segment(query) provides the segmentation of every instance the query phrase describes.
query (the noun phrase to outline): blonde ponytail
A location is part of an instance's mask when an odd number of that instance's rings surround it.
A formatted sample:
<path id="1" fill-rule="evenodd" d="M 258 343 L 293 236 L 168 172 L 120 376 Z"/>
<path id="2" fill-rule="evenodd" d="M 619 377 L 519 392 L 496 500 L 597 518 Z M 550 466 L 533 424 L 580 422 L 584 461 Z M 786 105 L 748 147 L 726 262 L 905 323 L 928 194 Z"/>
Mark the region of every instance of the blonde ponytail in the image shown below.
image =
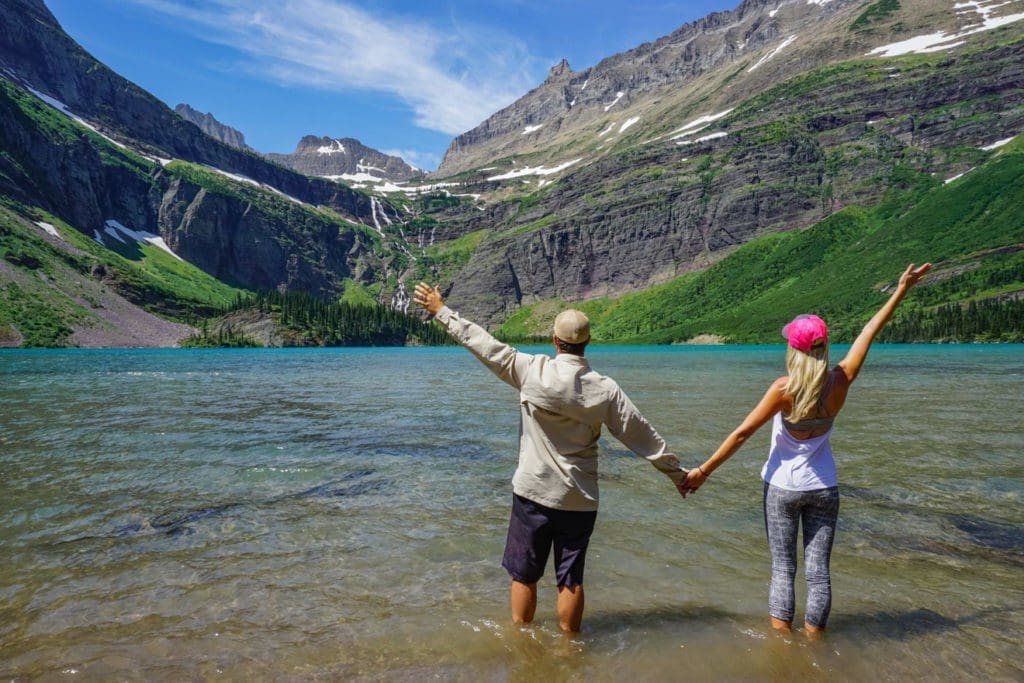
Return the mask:
<path id="1" fill-rule="evenodd" d="M 811 347 L 809 354 L 791 347 L 787 347 L 786 364 L 789 377 L 784 391 L 792 400 L 792 410 L 787 420 L 794 422 L 815 417 L 819 400 L 827 388 L 829 376 L 829 354 L 827 341 Z"/>

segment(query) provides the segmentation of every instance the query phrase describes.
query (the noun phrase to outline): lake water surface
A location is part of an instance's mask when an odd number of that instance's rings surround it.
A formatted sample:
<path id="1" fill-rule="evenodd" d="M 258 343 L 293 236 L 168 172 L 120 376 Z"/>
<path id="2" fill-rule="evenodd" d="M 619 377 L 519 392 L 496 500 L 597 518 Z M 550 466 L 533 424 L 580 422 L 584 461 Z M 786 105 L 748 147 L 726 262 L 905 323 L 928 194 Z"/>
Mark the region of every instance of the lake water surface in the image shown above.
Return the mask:
<path id="1" fill-rule="evenodd" d="M 1024 676 L 1024 346 L 884 346 L 874 349 L 833 434 L 843 496 L 832 571 L 834 598 L 827 639 L 815 644 L 769 634 L 766 610 L 769 563 L 763 528 L 759 471 L 767 451 L 767 426 L 693 497 L 682 500 L 665 477 L 605 436 L 602 456 L 601 509 L 588 560 L 583 632 L 570 639 L 558 633 L 551 571 L 541 582 L 537 622 L 521 630 L 508 621 L 507 576 L 500 566 L 517 445 L 517 395 L 461 349 L 10 351 L 0 355 L 0 677 L 74 679 L 155 679 L 588 680 L 1021 680 Z M 597 348 L 588 353 L 596 370 L 615 377 L 688 465 L 697 465 L 744 416 L 783 369 L 782 347 Z M 803 580 L 798 576 L 798 620 L 802 618 Z"/>

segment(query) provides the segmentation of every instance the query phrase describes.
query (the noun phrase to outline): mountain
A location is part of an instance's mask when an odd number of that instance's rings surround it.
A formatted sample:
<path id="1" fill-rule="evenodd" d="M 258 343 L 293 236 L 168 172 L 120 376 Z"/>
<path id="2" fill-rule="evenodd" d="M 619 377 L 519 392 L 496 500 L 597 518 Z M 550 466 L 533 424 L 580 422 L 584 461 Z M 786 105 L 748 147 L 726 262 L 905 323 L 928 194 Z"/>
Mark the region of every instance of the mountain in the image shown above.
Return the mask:
<path id="1" fill-rule="evenodd" d="M 641 291 L 708 268 L 742 245 L 762 236 L 811 226 L 848 206 L 872 206 L 910 175 L 956 176 L 992 156 L 991 146 L 1024 132 L 1024 2 L 983 2 L 955 6 L 951 0 L 817 2 L 748 0 L 732 12 L 716 14 L 578 73 L 562 62 L 537 89 L 454 141 L 434 180 L 483 197 L 483 211 L 452 211 L 436 217 L 450 241 L 473 235 L 473 249 L 461 249 L 457 267 L 446 266 L 444 285 L 466 314 L 494 327 L 524 306 L 551 300 L 577 302 Z"/>
<path id="2" fill-rule="evenodd" d="M 1024 121 L 1024 0 L 980 0 L 954 7 L 953 0 L 751 0 L 579 72 L 560 62 L 538 88 L 454 141 L 438 174 L 365 183 L 313 177 L 215 139 L 103 65 L 66 35 L 40 0 L 8 0 L 0 5 L 0 345 L 168 345 L 197 329 L 253 291 L 306 292 L 319 299 L 407 307 L 409 284 L 420 279 L 438 283 L 461 312 L 513 338 L 544 332 L 553 311 L 569 302 L 591 313 L 599 341 L 674 342 L 709 335 L 736 341 L 758 341 L 794 308 L 825 312 L 841 341 L 870 314 L 902 261 L 934 260 L 936 275 L 914 292 L 893 329 L 898 339 L 1012 339 L 1024 330 L 1018 302 L 1024 297 L 1024 227 L 1018 219 Z M 389 167 L 352 139 L 306 138 L 297 150 L 311 162 L 357 164 L 336 176 L 370 174 Z M 263 330 L 265 310 L 249 323 Z"/>
<path id="3" fill-rule="evenodd" d="M 268 153 L 266 157 L 306 175 L 319 176 L 359 183 L 386 181 L 405 181 L 422 173 L 399 157 L 386 154 L 366 146 L 352 138 L 333 139 L 328 137 L 306 136 L 301 139 L 293 153 L 287 154 Z"/>
<path id="4" fill-rule="evenodd" d="M 326 179 L 311 178 L 209 137 L 146 92 L 101 64 L 64 33 L 42 1 L 13 0 L 0 4 L 0 205 L 6 212 L 0 231 L 0 248 L 5 260 L 0 269 L 0 311 L 19 329 L 42 319 L 63 321 L 28 343 L 116 344 L 167 343 L 167 334 L 121 334 L 123 326 L 160 327 L 150 313 L 187 323 L 237 290 L 298 290 L 321 296 L 338 296 L 350 281 L 378 285 L 393 279 L 394 267 L 404 267 L 406 256 L 389 245 L 382 227 L 398 222 L 399 212 L 387 202 Z M 115 296 L 143 310 L 118 317 L 111 306 Z M 85 275 L 92 285 L 71 286 Z M 86 237 L 87 250 L 70 231 Z"/>
<path id="5" fill-rule="evenodd" d="M 438 176 L 452 175 L 502 157 L 535 151 L 556 139 L 565 140 L 566 134 L 613 120 L 629 120 L 623 112 L 637 112 L 654 99 L 672 97 L 672 91 L 716 70 L 742 63 L 748 68 L 733 75 L 728 92 L 707 92 L 704 98 L 712 107 L 739 100 L 763 84 L 804 70 L 810 65 L 857 54 L 855 45 L 831 42 L 826 53 L 817 43 L 823 32 L 833 31 L 832 21 L 848 7 L 864 4 L 853 0 L 747 0 L 731 11 L 712 13 L 657 40 L 607 58 L 592 67 L 574 73 L 566 59 L 553 67 L 541 85 L 473 129 L 454 138 L 438 170 Z M 779 59 L 774 59 L 776 50 L 787 50 Z M 799 63 L 792 56 L 800 55 Z"/>
<path id="6" fill-rule="evenodd" d="M 814 311 L 828 319 L 832 341 L 851 341 L 874 311 L 885 301 L 904 267 L 925 255 L 937 264 L 928 280 L 913 290 L 883 334 L 882 341 L 947 340 L 1024 341 L 1024 250 L 1019 214 L 1024 198 L 1024 140 L 1023 136 L 995 150 L 992 157 L 962 176 L 946 182 L 924 174 L 905 178 L 905 187 L 890 192 L 875 208 L 847 207 L 806 230 L 778 233 L 753 239 L 710 268 L 642 292 L 575 303 L 590 315 L 594 340 L 607 343 L 662 343 L 714 339 L 748 343 L 779 343 L 779 329 L 797 314 Z M 498 329 L 505 337 L 546 339 L 554 316 L 565 304 L 557 300 L 523 307 Z"/>
<path id="7" fill-rule="evenodd" d="M 175 113 L 199 127 L 207 135 L 230 146 L 244 151 L 253 152 L 254 150 L 246 144 L 244 134 L 237 130 L 220 122 L 210 113 L 201 113 L 185 103 L 180 103 L 174 109 Z"/>

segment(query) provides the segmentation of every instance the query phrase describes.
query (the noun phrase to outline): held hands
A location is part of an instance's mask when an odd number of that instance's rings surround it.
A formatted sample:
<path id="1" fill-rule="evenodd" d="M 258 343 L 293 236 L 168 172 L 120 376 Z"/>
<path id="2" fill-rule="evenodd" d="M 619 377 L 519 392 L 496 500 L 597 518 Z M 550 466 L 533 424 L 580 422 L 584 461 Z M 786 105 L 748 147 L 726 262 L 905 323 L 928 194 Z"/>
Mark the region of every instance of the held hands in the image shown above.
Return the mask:
<path id="1" fill-rule="evenodd" d="M 421 282 L 416 285 L 414 293 L 414 301 L 432 315 L 436 315 L 445 304 L 438 288 L 429 286 L 425 283 Z"/>
<path id="2" fill-rule="evenodd" d="M 898 288 L 904 291 L 908 290 L 920 281 L 931 268 L 931 263 L 927 263 L 915 269 L 914 264 L 910 264 L 900 278 Z"/>
<path id="3" fill-rule="evenodd" d="M 685 480 L 676 484 L 678 490 L 684 499 L 687 494 L 695 493 L 708 478 L 699 467 L 694 468 L 689 471 Z"/>

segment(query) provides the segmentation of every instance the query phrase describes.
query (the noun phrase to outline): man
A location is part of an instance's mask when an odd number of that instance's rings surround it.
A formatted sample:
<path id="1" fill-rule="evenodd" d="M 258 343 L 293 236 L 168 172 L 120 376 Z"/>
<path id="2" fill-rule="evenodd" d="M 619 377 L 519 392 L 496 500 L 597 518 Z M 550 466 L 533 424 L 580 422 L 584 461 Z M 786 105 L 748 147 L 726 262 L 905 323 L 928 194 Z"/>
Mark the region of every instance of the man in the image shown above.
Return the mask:
<path id="1" fill-rule="evenodd" d="M 570 309 L 559 314 L 553 327 L 556 358 L 520 353 L 446 307 L 438 289 L 419 282 L 415 289 L 414 301 L 429 312 L 462 344 L 498 377 L 520 391 L 520 460 L 513 479 L 513 503 L 503 564 L 511 577 L 510 602 L 514 622 L 531 623 L 536 610 L 536 588 L 553 545 L 558 592 L 557 611 L 562 631 L 577 632 L 580 627 L 584 605 L 583 576 L 585 556 L 598 509 L 597 444 L 602 424 L 626 446 L 652 463 L 680 488 L 687 474 L 661 438 L 614 381 L 593 371 L 583 356 L 590 338 L 589 321 L 582 312 Z"/>

